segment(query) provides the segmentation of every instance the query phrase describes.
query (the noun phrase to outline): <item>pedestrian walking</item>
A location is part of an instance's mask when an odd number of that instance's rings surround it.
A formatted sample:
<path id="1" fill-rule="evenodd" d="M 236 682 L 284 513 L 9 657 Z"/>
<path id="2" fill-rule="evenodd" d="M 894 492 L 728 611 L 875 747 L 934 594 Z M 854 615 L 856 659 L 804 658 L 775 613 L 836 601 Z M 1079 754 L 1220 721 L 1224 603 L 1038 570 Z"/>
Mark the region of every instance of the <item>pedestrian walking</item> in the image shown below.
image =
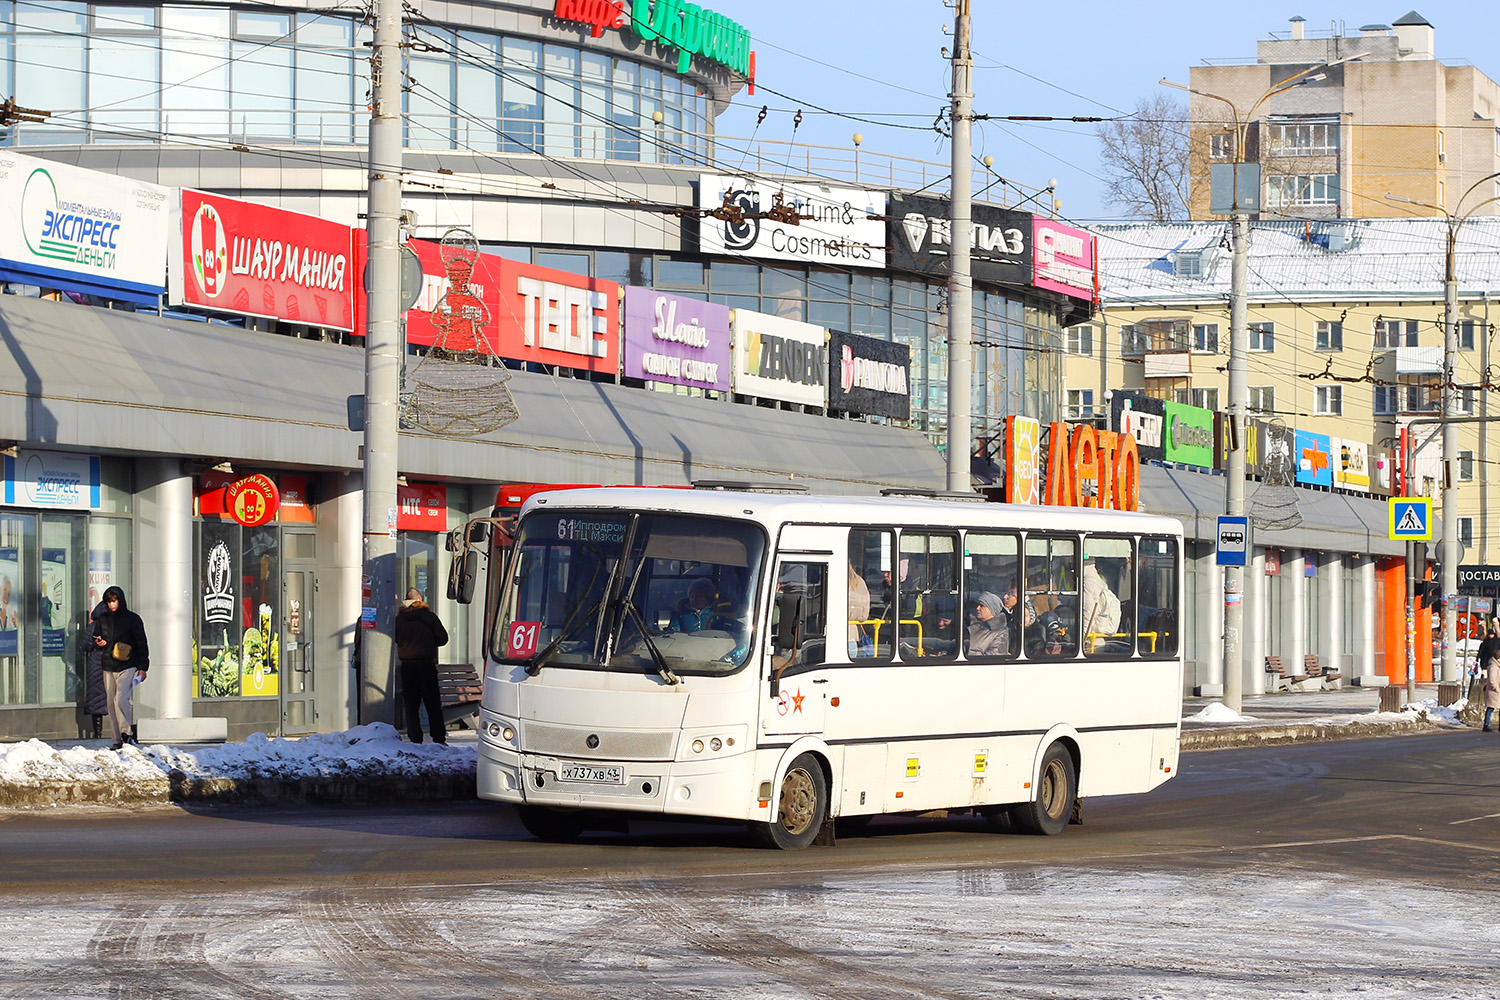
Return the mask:
<path id="1" fill-rule="evenodd" d="M 423 600 L 420 591 L 411 587 L 395 620 L 394 635 L 400 666 L 408 738 L 414 743 L 421 743 L 423 737 L 419 708 L 426 707 L 431 737 L 435 743 L 446 744 L 446 730 L 442 712 L 437 669 L 437 649 L 448 643 L 448 635 L 442 623 Z"/>
<path id="2" fill-rule="evenodd" d="M 104 593 L 102 603 L 104 611 L 96 611 L 93 629 L 93 645 L 100 653 L 105 692 L 113 739 L 112 749 L 119 750 L 125 743 L 138 744 L 133 715 L 132 696 L 134 686 L 145 679 L 150 664 L 147 639 L 142 620 L 128 608 L 123 589 L 112 585 Z"/>
<path id="3" fill-rule="evenodd" d="M 1494 711 L 1500 707 L 1500 628 L 1492 627 L 1488 637 L 1480 644 L 1477 660 L 1484 686 L 1485 710 L 1483 731 L 1492 731 L 1491 720 Z"/>

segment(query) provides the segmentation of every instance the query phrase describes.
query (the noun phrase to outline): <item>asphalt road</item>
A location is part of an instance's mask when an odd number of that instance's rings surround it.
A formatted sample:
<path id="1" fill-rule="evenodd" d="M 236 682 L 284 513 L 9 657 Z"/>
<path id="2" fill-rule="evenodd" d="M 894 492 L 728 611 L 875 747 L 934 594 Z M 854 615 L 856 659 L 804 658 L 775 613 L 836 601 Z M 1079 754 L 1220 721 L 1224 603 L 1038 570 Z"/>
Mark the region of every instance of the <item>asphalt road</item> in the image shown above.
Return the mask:
<path id="1" fill-rule="evenodd" d="M 1500 736 L 1472 732 L 1185 754 L 1180 777 L 1147 796 L 1088 801 L 1083 822 L 1056 839 L 994 834 L 977 818 L 884 818 L 835 846 L 791 854 L 756 849 L 741 827 L 647 822 L 561 846 L 530 841 L 508 808 L 484 804 L 344 810 L 58 810 L 0 817 L 0 996 L 213 998 L 666 997 L 862 998 L 867 997 L 1489 997 L 1500 992 Z"/>

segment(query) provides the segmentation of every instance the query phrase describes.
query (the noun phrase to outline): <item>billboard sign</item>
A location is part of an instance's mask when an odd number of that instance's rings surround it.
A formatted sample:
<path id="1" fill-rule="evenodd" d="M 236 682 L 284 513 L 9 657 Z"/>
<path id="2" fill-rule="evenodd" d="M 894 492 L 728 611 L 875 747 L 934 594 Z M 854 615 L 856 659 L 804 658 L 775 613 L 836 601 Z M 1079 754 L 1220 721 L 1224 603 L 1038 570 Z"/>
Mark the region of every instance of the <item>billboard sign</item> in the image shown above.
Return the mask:
<path id="1" fill-rule="evenodd" d="M 851 189 L 772 183 L 753 178 L 708 174 L 699 177 L 698 208 L 715 210 L 727 207 L 736 213 L 732 219 L 703 218 L 700 228 L 700 250 L 707 254 L 790 261 L 846 267 L 884 268 L 886 264 L 886 193 Z M 788 216 L 794 212 L 801 218 L 794 225 L 771 216 L 779 209 Z"/>
<path id="2" fill-rule="evenodd" d="M 361 283 L 355 275 L 353 228 L 313 216 L 184 188 L 181 193 L 180 250 L 173 251 L 171 302 L 194 307 L 346 331 L 356 330 L 354 292 Z"/>
<path id="3" fill-rule="evenodd" d="M 1214 424 L 1212 411 L 1205 409 L 1167 400 L 1164 404 L 1166 432 L 1164 445 L 1165 461 L 1204 468 L 1211 468 L 1214 460 Z"/>
<path id="4" fill-rule="evenodd" d="M 0 148 L 0 279 L 156 305 L 165 289 L 170 210 L 168 187 L 25 155 Z"/>
<path id="5" fill-rule="evenodd" d="M 1348 439 L 1332 438 L 1330 444 L 1335 483 L 1339 488 L 1368 493 L 1371 485 L 1371 469 L 1369 455 L 1370 446 L 1363 442 Z"/>
<path id="6" fill-rule="evenodd" d="M 828 350 L 830 369 L 828 379 L 828 409 L 838 411 L 878 415 L 903 420 L 910 419 L 910 348 L 904 344 L 837 331 L 830 331 Z"/>
<path id="7" fill-rule="evenodd" d="M 1033 218 L 1030 213 L 976 203 L 971 206 L 971 277 L 976 281 L 1025 287 L 1030 285 L 1033 275 L 1032 249 Z M 893 269 L 924 274 L 948 276 L 953 245 L 948 201 L 924 196 L 892 194 L 887 240 L 891 251 L 890 264 Z"/>
<path id="8" fill-rule="evenodd" d="M 1331 451 L 1331 438 L 1327 435 L 1300 430 L 1295 430 L 1292 456 L 1298 484 L 1332 487 L 1333 483 L 1333 463 Z"/>
<path id="9" fill-rule="evenodd" d="M 96 510 L 101 507 L 101 464 L 98 455 L 17 449 L 15 455 L 4 457 L 3 503 L 9 506 L 39 507 L 49 509 Z"/>
<path id="10" fill-rule="evenodd" d="M 1036 287 L 1058 292 L 1071 297 L 1093 301 L 1096 296 L 1096 241 L 1094 236 L 1082 230 L 1043 218 L 1034 218 L 1032 252 L 1034 263 L 1033 283 Z"/>
<path id="11" fill-rule="evenodd" d="M 1165 460 L 1166 411 L 1163 400 L 1139 394 L 1117 391 L 1111 395 L 1111 430 L 1134 437 L 1137 443 L 1137 451 L 1141 462 Z"/>
<path id="12" fill-rule="evenodd" d="M 625 288 L 622 337 L 623 375 L 627 377 L 721 391 L 729 391 L 731 356 L 729 307 L 634 286 Z"/>
<path id="13" fill-rule="evenodd" d="M 734 392 L 814 406 L 826 406 L 829 365 L 826 329 L 818 326 L 742 309 L 732 311 L 731 323 L 734 343 Z"/>

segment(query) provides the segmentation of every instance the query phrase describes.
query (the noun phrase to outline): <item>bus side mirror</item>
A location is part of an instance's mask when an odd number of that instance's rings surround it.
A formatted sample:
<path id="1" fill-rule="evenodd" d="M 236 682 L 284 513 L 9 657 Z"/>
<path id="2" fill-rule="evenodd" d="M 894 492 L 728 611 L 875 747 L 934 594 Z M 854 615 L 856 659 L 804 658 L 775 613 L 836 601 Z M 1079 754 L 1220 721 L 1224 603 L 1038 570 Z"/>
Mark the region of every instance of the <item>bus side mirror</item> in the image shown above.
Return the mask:
<path id="1" fill-rule="evenodd" d="M 465 528 L 456 528 L 447 532 L 445 538 L 445 550 L 450 553 L 454 553 L 459 552 L 463 544 L 462 540 Z"/>
<path id="2" fill-rule="evenodd" d="M 472 603 L 476 582 L 477 553 L 474 549 L 466 549 L 454 557 L 451 563 L 447 587 L 447 595 L 449 599 L 465 605 Z"/>

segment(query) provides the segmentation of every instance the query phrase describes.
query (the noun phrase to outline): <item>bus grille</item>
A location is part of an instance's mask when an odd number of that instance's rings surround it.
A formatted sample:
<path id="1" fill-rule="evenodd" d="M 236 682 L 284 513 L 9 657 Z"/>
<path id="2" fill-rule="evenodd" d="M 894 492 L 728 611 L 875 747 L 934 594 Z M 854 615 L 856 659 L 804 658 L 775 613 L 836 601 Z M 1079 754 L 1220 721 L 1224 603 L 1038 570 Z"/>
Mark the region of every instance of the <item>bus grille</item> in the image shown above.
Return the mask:
<path id="1" fill-rule="evenodd" d="M 569 757 L 617 760 L 668 760 L 674 756 L 676 731 L 620 731 L 597 728 L 582 728 L 555 726 L 537 723 L 523 723 L 522 747 L 525 752 Z M 589 747 L 590 736 L 597 736 L 597 746 Z"/>

